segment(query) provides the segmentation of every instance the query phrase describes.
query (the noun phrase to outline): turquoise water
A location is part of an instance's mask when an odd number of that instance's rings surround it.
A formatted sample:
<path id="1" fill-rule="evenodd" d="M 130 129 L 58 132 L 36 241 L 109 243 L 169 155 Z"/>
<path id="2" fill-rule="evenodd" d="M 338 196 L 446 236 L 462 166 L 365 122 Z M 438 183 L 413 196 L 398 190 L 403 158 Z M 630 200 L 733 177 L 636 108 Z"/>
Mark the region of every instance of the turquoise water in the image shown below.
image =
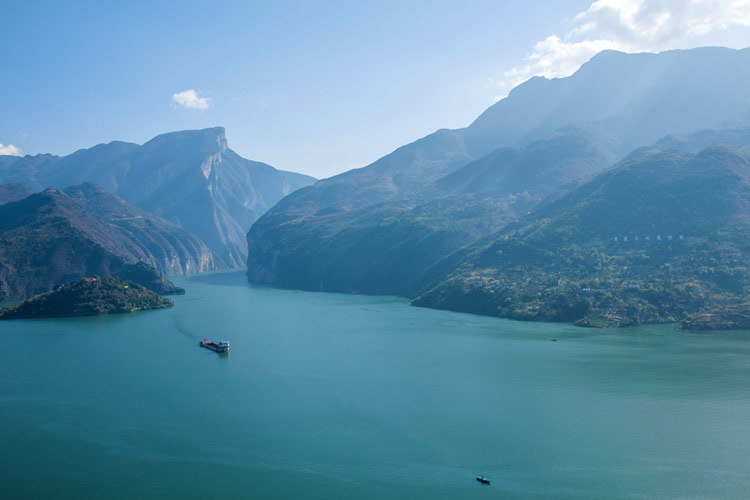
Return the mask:
<path id="1" fill-rule="evenodd" d="M 241 273 L 202 275 L 179 281 L 187 290 L 171 310 L 98 318 L 0 322 L 0 427 L 0 494 L 1 498 L 124 499 L 180 498 L 344 499 L 617 498 L 747 498 L 750 487 L 750 334 L 690 335 L 667 326 L 618 331 L 592 331 L 565 325 L 532 324 L 415 308 L 402 299 L 298 292 L 249 287 Z M 232 353 L 224 358 L 196 345 L 202 337 L 232 340 Z M 472 478 L 479 473 L 492 477 L 492 486 L 482 486 Z"/>

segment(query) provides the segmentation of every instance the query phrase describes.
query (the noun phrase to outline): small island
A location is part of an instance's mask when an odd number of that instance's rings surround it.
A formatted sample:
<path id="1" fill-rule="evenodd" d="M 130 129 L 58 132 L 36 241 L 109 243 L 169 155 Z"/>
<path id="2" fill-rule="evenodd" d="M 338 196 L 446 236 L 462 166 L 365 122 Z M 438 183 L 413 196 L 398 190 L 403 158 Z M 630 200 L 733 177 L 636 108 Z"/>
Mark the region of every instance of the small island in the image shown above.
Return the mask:
<path id="1" fill-rule="evenodd" d="M 15 319 L 73 317 L 125 313 L 173 307 L 173 302 L 142 286 L 132 282 L 110 277 L 90 277 L 59 286 L 54 291 L 34 296 L 18 305 L 0 310 L 0 320 Z"/>

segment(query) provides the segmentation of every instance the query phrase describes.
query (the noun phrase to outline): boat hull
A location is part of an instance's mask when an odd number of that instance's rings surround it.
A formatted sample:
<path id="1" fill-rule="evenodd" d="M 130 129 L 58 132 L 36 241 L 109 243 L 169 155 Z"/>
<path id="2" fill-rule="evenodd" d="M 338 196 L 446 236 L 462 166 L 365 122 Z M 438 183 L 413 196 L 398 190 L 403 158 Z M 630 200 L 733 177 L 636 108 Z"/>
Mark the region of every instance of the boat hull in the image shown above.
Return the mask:
<path id="1" fill-rule="evenodd" d="M 199 345 L 205 348 L 213 351 L 217 353 L 229 353 L 229 347 L 222 346 L 210 340 L 206 339 L 207 340 L 200 341 Z"/>

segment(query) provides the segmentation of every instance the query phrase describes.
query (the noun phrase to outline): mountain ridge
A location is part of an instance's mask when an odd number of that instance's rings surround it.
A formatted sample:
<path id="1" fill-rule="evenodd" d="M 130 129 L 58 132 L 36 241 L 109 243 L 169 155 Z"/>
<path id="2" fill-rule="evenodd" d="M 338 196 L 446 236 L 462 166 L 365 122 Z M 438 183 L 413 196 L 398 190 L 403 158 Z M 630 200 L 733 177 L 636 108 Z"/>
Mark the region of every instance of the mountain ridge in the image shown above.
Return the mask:
<path id="1" fill-rule="evenodd" d="M 253 224 L 247 236 L 249 280 L 284 287 L 347 292 L 406 294 L 413 292 L 419 274 L 458 248 L 518 218 L 548 197 L 557 197 L 616 162 L 636 147 L 650 144 L 666 135 L 688 132 L 728 121 L 750 109 L 750 102 L 743 82 L 750 78 L 750 50 L 709 48 L 653 54 L 627 54 L 610 51 L 596 56 L 570 77 L 550 80 L 535 77 L 512 90 L 508 97 L 491 106 L 466 129 L 443 129 L 399 148 L 366 167 L 324 179 L 283 199 Z M 556 163 L 552 153 L 543 161 L 532 160 L 534 144 L 538 142 L 552 152 L 555 138 L 568 143 L 557 154 L 566 161 Z M 475 187 L 466 192 L 451 192 L 450 184 L 475 169 Z M 397 273 L 390 288 L 380 275 L 385 272 Z M 367 276 L 376 277 L 383 285 L 367 288 Z M 398 262 L 414 262 L 420 270 L 407 269 Z M 528 161 L 521 161 L 518 150 L 527 155 Z M 686 79 L 692 70 L 701 76 Z M 420 262 L 420 254 L 432 262 Z"/>
<path id="2" fill-rule="evenodd" d="M 517 319 L 576 322 L 584 326 L 626 326 L 644 323 L 683 321 L 696 314 L 743 303 L 750 281 L 750 267 L 745 257 L 750 238 L 750 152 L 719 143 L 697 153 L 666 151 L 622 162 L 555 201 L 537 209 L 523 219 L 459 251 L 414 300 L 414 304 Z"/>
<path id="3" fill-rule="evenodd" d="M 99 218 L 75 201 L 66 193 L 52 187 L 40 193 L 34 193 L 20 200 L 0 205 L 0 300 L 18 300 L 49 291 L 55 286 L 88 276 L 118 276 L 135 281 L 159 293 L 179 293 L 179 289 L 167 281 L 158 270 L 138 259 L 149 251 L 147 245 L 132 241 L 128 232 Z M 149 223 L 157 219 L 152 217 L 145 220 Z M 176 235 L 184 231 L 176 227 Z"/>
<path id="4" fill-rule="evenodd" d="M 157 136 L 142 145 L 116 141 L 79 150 L 67 156 L 42 155 L 0 158 L 0 183 L 19 183 L 38 191 L 50 186 L 64 187 L 89 182 L 99 185 L 138 207 L 170 221 L 196 235 L 212 250 L 217 266 L 233 267 L 244 263 L 246 256 L 245 234 L 254 220 L 285 195 L 314 181 L 312 177 L 274 169 L 269 165 L 244 159 L 229 149 L 223 126 L 208 129 L 171 132 Z"/>

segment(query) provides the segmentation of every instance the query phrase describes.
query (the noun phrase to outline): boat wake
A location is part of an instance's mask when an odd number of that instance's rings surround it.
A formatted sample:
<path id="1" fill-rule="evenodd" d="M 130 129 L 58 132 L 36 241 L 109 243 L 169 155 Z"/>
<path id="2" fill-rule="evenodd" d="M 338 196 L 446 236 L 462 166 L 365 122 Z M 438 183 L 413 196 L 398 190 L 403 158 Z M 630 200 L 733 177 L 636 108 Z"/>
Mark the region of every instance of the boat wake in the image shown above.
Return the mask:
<path id="1" fill-rule="evenodd" d="M 175 319 L 175 328 L 182 334 L 186 337 L 190 339 L 195 341 L 200 340 L 202 336 L 191 333 L 186 325 L 182 323 L 180 319 Z"/>

